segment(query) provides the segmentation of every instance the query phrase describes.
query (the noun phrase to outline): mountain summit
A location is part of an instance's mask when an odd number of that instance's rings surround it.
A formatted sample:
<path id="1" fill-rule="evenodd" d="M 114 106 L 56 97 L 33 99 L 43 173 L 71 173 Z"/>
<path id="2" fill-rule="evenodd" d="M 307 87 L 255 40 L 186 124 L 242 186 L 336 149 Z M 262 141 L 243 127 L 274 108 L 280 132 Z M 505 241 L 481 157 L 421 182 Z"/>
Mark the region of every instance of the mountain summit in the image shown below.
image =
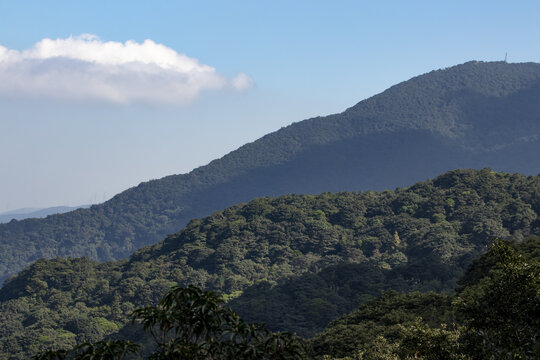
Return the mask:
<path id="1" fill-rule="evenodd" d="M 540 64 L 533 63 L 473 62 L 435 71 L 413 78 L 361 102 L 339 114 L 305 120 L 271 133 L 187 174 L 171 176 L 143 183 L 125 191 L 103 204 L 41 219 L 29 219 L 0 225 L 0 281 L 40 257 L 85 256 L 99 260 L 124 258 L 139 247 L 160 241 L 166 234 L 176 232 L 192 218 L 204 216 L 233 204 L 261 196 L 291 193 L 318 193 L 328 191 L 393 189 L 420 181 L 451 169 L 491 167 L 499 171 L 533 174 L 540 172 L 537 156 L 540 150 Z"/>

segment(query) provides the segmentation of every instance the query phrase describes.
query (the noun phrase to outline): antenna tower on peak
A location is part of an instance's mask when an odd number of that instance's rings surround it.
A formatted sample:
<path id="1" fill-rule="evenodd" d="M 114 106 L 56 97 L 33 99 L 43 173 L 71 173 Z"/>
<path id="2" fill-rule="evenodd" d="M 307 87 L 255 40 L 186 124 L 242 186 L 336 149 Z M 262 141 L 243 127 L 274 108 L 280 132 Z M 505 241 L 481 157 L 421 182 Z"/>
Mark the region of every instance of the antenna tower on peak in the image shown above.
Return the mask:
<path id="1" fill-rule="evenodd" d="M 507 53 L 506 51 L 505 56 L 504 62 L 507 63 Z"/>

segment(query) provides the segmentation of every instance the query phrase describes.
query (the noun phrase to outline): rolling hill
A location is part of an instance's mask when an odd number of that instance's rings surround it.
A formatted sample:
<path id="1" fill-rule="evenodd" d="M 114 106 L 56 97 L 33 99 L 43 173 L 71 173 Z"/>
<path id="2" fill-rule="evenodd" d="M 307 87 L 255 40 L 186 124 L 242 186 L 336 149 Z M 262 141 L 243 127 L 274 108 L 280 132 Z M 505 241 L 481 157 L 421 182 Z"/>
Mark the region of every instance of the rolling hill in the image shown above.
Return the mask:
<path id="1" fill-rule="evenodd" d="M 0 282 L 39 258 L 82 256 L 101 261 L 124 258 L 143 246 L 154 243 L 183 227 L 190 219 L 207 215 L 217 210 L 258 197 L 295 193 L 317 194 L 326 191 L 382 190 L 405 186 L 455 168 L 478 168 L 489 167 L 500 171 L 536 174 L 540 172 L 540 164 L 537 160 L 540 146 L 540 63 L 510 64 L 503 62 L 469 62 L 464 64 L 432 72 L 413 78 L 361 102 L 339 114 L 305 120 L 271 133 L 187 174 L 175 175 L 143 183 L 119 194 L 103 204 L 41 219 L 28 219 L 0 225 Z"/>

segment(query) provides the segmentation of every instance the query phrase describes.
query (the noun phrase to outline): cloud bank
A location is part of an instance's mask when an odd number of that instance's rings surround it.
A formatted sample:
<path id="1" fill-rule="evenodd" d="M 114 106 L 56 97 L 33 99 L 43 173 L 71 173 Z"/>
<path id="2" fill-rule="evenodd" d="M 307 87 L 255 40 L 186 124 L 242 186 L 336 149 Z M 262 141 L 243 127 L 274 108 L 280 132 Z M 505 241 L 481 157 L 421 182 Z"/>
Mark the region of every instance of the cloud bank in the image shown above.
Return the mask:
<path id="1" fill-rule="evenodd" d="M 53 40 L 46 38 L 37 43 L 30 49 L 19 51 L 0 46 L 0 96 L 31 97 L 88 100 L 101 100 L 118 103 L 146 102 L 151 103 L 187 103 L 195 99 L 204 90 L 224 90 L 245 91 L 253 86 L 253 80 L 242 72 L 230 80 L 218 73 L 215 68 L 202 64 L 198 60 L 179 53 L 172 49 L 148 39 L 141 43 L 130 41 L 124 43 L 111 41 L 103 42 L 96 35 L 85 34 L 79 36 Z"/>

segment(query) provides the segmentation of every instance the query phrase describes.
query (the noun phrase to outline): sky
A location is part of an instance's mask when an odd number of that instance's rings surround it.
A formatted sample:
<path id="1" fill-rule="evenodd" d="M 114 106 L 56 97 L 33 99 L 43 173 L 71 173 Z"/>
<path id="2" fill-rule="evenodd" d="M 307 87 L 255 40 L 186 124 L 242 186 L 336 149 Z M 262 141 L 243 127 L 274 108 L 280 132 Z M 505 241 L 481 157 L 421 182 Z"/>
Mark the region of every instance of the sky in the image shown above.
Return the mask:
<path id="1" fill-rule="evenodd" d="M 187 172 L 283 126 L 312 117 L 337 113 L 400 82 L 420 74 L 472 60 L 501 62 L 507 53 L 509 62 L 540 62 L 540 1 L 414 1 L 299 1 L 72 1 L 18 1 L 0 0 L 0 212 L 27 207 L 72 206 L 103 202 L 118 193 L 143 181 Z"/>

